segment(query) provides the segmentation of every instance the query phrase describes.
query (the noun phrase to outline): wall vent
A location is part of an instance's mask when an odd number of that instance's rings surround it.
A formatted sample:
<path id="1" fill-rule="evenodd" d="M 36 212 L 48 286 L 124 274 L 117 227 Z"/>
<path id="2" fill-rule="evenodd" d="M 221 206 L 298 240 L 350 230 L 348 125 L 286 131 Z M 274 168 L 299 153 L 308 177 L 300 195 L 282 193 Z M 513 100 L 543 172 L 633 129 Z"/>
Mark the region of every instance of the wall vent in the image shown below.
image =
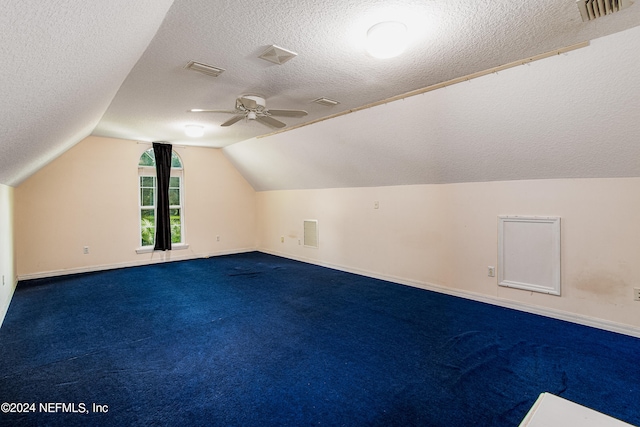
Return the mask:
<path id="1" fill-rule="evenodd" d="M 631 6 L 634 2 L 634 0 L 577 0 L 577 4 L 584 22 L 585 22 L 617 12 Z"/>
<path id="2" fill-rule="evenodd" d="M 190 61 L 184 68 L 199 72 L 205 74 L 215 77 L 219 76 L 219 75 L 226 70 L 220 68 L 205 64 L 194 61 Z"/>
<path id="3" fill-rule="evenodd" d="M 304 246 L 318 248 L 318 220 L 304 220 Z"/>
<path id="4" fill-rule="evenodd" d="M 281 65 L 291 59 L 297 56 L 297 53 L 291 51 L 280 47 L 275 45 L 271 45 L 258 57 L 260 58 L 276 64 Z"/>
<path id="5" fill-rule="evenodd" d="M 339 104 L 339 102 L 334 100 L 323 97 L 313 100 L 315 101 L 312 102 L 325 106 L 334 106 Z"/>

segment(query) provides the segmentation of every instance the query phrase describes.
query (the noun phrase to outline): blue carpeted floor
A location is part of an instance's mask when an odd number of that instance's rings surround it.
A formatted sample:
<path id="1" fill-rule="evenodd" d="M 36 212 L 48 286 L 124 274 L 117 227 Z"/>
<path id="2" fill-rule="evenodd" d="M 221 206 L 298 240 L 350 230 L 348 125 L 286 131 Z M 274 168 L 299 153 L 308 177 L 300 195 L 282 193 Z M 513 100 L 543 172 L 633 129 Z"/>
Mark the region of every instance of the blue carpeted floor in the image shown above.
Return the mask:
<path id="1" fill-rule="evenodd" d="M 0 334 L 0 402 L 35 403 L 35 413 L 0 414 L 1 425 L 46 425 L 297 426 L 314 425 L 337 426 L 517 426 L 539 394 L 547 391 L 634 424 L 640 424 L 640 340 L 621 335 L 257 253 L 243 254 L 19 283 Z M 93 413 L 93 404 L 108 405 L 108 413 Z M 87 409 L 88 414 L 63 412 Z"/>

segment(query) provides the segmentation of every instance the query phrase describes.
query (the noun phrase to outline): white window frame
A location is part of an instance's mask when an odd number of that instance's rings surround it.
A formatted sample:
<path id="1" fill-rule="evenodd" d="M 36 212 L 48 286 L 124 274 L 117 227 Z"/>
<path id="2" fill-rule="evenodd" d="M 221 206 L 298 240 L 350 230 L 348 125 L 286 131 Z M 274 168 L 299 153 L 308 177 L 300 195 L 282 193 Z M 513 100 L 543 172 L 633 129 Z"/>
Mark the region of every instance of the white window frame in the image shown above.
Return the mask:
<path id="1" fill-rule="evenodd" d="M 189 245 L 186 243 L 185 234 L 184 195 L 184 163 L 178 154 L 173 151 L 180 160 L 182 167 L 172 167 L 170 177 L 180 177 L 180 185 L 179 189 L 180 195 L 179 205 L 170 205 L 169 209 L 180 209 L 181 242 L 177 243 L 172 243 L 171 248 L 174 250 L 188 249 Z M 155 166 L 138 166 L 138 180 L 137 184 L 138 190 L 138 240 L 141 244 L 142 229 L 141 218 L 141 213 L 142 209 L 151 209 L 156 210 L 157 198 L 157 179 L 154 180 L 155 186 L 153 206 L 142 206 L 141 189 L 141 177 L 150 177 L 157 178 Z M 154 252 L 154 245 L 139 246 L 136 250 L 137 254 L 149 253 Z M 144 152 L 138 158 L 138 162 L 144 153 Z M 154 212 L 154 221 L 157 218 Z"/>
<path id="2" fill-rule="evenodd" d="M 155 222 L 156 200 L 156 194 L 157 188 L 155 168 L 151 167 L 139 167 L 138 174 L 138 223 L 139 227 L 138 238 L 140 244 L 140 248 L 153 247 L 153 245 L 143 246 L 142 243 L 142 209 L 154 210 L 154 232 L 155 230 Z M 153 187 L 154 193 L 154 197 L 151 205 L 142 205 L 142 178 L 148 178 L 154 178 L 154 183 Z"/>

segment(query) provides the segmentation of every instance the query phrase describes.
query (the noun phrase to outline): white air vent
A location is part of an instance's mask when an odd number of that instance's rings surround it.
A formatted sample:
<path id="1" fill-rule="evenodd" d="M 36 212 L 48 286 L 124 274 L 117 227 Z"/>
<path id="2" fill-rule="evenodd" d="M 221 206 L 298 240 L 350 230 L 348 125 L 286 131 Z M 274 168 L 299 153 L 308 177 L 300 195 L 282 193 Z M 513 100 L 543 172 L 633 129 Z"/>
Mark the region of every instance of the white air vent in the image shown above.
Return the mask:
<path id="1" fill-rule="evenodd" d="M 322 98 L 315 99 L 313 102 L 317 103 L 321 105 L 328 106 L 334 106 L 339 104 L 339 102 L 334 100 L 329 99 L 324 97 L 320 97 Z"/>
<path id="2" fill-rule="evenodd" d="M 191 61 L 183 68 L 188 69 L 216 77 L 220 75 L 220 74 L 226 70 L 219 68 L 209 65 L 201 63 L 195 61 Z"/>
<path id="3" fill-rule="evenodd" d="M 318 248 L 318 220 L 304 220 L 304 246 Z"/>
<path id="4" fill-rule="evenodd" d="M 584 22 L 608 15 L 612 13 L 617 12 L 631 6 L 634 2 L 634 0 L 577 0 L 577 4 Z"/>
<path id="5" fill-rule="evenodd" d="M 258 57 L 260 58 L 276 64 L 280 65 L 297 56 L 297 53 L 288 50 L 277 46 L 276 45 L 272 45 L 264 52 Z"/>

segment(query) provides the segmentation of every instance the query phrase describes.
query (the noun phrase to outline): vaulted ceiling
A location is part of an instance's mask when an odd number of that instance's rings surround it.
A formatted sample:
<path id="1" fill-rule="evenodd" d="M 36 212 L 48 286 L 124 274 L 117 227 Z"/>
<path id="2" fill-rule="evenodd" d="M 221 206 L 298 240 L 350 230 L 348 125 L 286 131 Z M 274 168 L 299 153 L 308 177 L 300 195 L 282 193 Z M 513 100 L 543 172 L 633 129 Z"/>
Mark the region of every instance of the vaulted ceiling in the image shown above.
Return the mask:
<path id="1" fill-rule="evenodd" d="M 640 81 L 638 74 L 640 65 L 640 40 L 640 26 L 594 40 L 586 47 L 449 86 L 358 111 L 285 132 L 239 142 L 224 148 L 226 154 L 257 191 L 269 190 L 455 183 L 535 179 L 640 177 Z"/>
<path id="2" fill-rule="evenodd" d="M 91 2 L 72 0 L 49 2 L 7 0 L 0 15 L 2 62 L 0 66 L 0 183 L 16 185 L 89 134 L 120 138 L 222 148 L 257 190 L 556 177 L 609 176 L 618 158 L 610 158 L 598 167 L 598 158 L 607 153 L 607 138 L 629 140 L 637 134 L 637 126 L 631 123 L 640 91 L 632 78 L 638 70 L 636 31 L 624 37 L 599 39 L 640 25 L 640 4 L 590 22 L 583 22 L 574 0 L 541 0 L 537 2 L 408 0 L 306 1 L 256 1 L 164 0 Z M 269 109 L 304 109 L 310 114 L 301 118 L 281 118 L 290 128 L 327 117 L 404 93 L 592 39 L 591 46 L 559 56 L 470 82 L 371 108 L 263 138 L 275 130 L 255 121 L 241 121 L 229 127 L 220 127 L 229 114 L 188 112 L 195 108 L 233 110 L 237 96 L 256 93 L 265 97 Z M 406 51 L 396 58 L 381 60 L 367 55 L 363 45 L 367 29 L 379 21 L 403 21 L 412 39 Z M 297 53 L 295 57 L 280 65 L 258 58 L 272 44 Z M 621 159 L 619 176 L 638 174 L 628 155 L 637 153 L 626 144 L 614 145 Z M 217 78 L 184 68 L 190 60 L 225 69 Z M 204 137 L 191 139 L 183 134 L 187 123 L 204 127 Z M 340 102 L 330 107 L 312 102 L 323 96 Z M 593 81 L 589 76 L 604 76 L 609 62 L 609 81 Z M 600 113 L 587 114 L 596 102 Z M 604 129 L 593 122 L 606 117 Z M 572 81 L 584 77 L 591 86 Z"/>
<path id="3" fill-rule="evenodd" d="M 0 71 L 0 183 L 16 185 L 47 163 L 92 133 L 120 87 L 155 35 L 172 3 L 172 0 L 145 0 L 133 2 L 126 0 L 99 2 L 76 0 L 43 1 L 33 0 L 4 0 L 0 14 L 0 29 L 2 33 Z"/>

